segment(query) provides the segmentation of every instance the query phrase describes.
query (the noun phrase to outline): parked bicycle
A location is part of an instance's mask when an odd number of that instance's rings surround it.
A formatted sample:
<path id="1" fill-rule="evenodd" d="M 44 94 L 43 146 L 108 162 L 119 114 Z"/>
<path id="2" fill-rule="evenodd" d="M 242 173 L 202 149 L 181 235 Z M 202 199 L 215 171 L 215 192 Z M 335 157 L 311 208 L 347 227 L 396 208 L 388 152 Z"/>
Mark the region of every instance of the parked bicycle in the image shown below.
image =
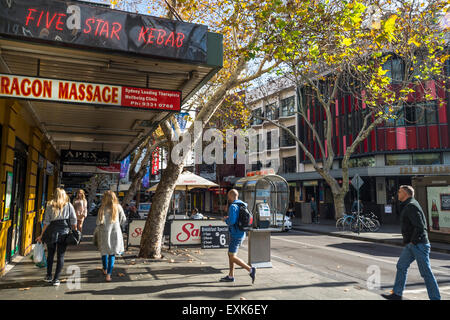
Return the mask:
<path id="1" fill-rule="evenodd" d="M 350 230 L 351 225 L 356 218 L 356 213 L 352 213 L 350 214 L 344 214 L 344 216 L 338 219 L 336 223 L 336 228 L 341 231 L 345 231 L 347 227 Z"/>
<path id="2" fill-rule="evenodd" d="M 351 230 L 354 232 L 359 232 L 363 231 L 376 232 L 380 229 L 380 223 L 377 217 L 373 212 L 370 212 L 364 215 L 360 215 L 356 217 L 355 221 L 352 222 L 351 226 Z"/>
<path id="3" fill-rule="evenodd" d="M 380 227 L 380 223 L 376 215 L 372 212 L 367 213 L 365 214 L 361 214 L 358 216 L 357 212 L 353 212 L 350 214 L 344 214 L 344 216 L 337 220 L 336 225 L 336 229 L 344 231 L 347 229 L 356 232 L 358 231 L 358 225 L 360 231 L 367 231 L 374 232 L 378 231 Z"/>

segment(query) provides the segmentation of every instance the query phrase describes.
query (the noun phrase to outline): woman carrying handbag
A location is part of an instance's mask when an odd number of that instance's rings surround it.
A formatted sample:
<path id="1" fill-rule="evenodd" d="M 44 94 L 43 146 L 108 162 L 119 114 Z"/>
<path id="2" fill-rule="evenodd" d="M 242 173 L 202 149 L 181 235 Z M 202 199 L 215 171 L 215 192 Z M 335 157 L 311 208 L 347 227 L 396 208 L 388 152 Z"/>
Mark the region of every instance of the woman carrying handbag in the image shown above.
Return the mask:
<path id="1" fill-rule="evenodd" d="M 47 204 L 43 220 L 44 226 L 41 235 L 36 240 L 47 244 L 48 255 L 47 260 L 47 275 L 44 280 L 47 282 L 51 282 L 55 286 L 59 286 L 60 283 L 59 279 L 64 263 L 64 255 L 67 247 L 66 240 L 67 236 L 71 230 L 70 225 L 75 231 L 77 228 L 77 221 L 75 211 L 64 189 L 56 188 L 53 199 Z M 52 279 L 52 270 L 55 251 L 57 254 L 57 264 L 54 277 Z"/>
<path id="2" fill-rule="evenodd" d="M 115 260 L 115 256 L 121 254 L 124 250 L 124 242 L 121 227 L 126 221 L 126 217 L 122 208 L 114 192 L 110 191 L 106 191 L 103 195 L 102 203 L 97 215 L 97 226 L 94 235 L 94 240 L 102 256 L 103 272 L 106 276 L 106 281 L 111 281 L 111 275 Z"/>

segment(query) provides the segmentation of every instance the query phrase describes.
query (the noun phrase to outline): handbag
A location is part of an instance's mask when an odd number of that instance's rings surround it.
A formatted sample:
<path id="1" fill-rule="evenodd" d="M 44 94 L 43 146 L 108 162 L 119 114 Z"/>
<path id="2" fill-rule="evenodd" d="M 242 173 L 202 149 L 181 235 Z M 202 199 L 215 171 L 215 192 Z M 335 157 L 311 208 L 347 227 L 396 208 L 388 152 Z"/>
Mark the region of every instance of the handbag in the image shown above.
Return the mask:
<path id="1" fill-rule="evenodd" d="M 68 234 L 66 235 L 65 242 L 66 245 L 77 245 L 80 243 L 81 237 L 81 232 L 77 230 L 71 228 L 69 220 L 67 220 L 67 222 L 69 226 L 70 229 Z"/>

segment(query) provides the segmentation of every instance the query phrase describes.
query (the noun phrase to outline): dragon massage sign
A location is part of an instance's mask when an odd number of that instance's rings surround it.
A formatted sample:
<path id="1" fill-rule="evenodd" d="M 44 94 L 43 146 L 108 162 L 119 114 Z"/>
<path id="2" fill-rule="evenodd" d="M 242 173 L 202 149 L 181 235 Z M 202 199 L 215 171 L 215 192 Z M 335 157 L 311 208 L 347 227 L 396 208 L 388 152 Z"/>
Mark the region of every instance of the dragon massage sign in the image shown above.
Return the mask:
<path id="1" fill-rule="evenodd" d="M 80 82 L 44 78 L 40 78 L 5 74 L 0 74 L 0 97 L 64 102 L 67 103 L 88 104 L 114 106 L 143 109 L 153 109 L 169 111 L 180 111 L 181 105 L 181 91 L 175 91 L 145 88 L 129 87 L 112 85 Z"/>
<path id="2" fill-rule="evenodd" d="M 0 34 L 10 37 L 27 39 L 36 42 L 44 42 L 61 45 L 63 44 L 74 47 L 98 49 L 102 51 L 106 50 L 128 52 L 158 57 L 169 58 L 200 63 L 205 63 L 207 59 L 207 26 L 200 25 L 109 9 L 73 1 L 45 0 L 16 0 L 12 1 L 0 1 Z"/>

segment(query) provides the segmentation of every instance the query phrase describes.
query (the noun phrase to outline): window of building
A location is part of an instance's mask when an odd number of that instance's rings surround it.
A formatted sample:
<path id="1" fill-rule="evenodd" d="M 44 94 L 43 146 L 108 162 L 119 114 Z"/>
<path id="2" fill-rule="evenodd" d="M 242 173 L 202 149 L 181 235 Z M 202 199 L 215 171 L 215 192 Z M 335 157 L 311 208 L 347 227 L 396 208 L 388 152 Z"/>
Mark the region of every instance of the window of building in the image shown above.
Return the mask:
<path id="1" fill-rule="evenodd" d="M 390 118 L 385 121 L 385 126 L 388 127 L 396 127 L 405 126 L 405 108 L 402 106 L 394 106 L 392 107 L 395 111 Z M 390 106 L 386 106 L 385 109 L 385 113 L 388 114 Z"/>
<path id="2" fill-rule="evenodd" d="M 426 153 L 420 154 L 413 154 L 413 164 L 416 165 L 431 165 L 442 164 L 441 155 L 440 153 Z"/>
<path id="3" fill-rule="evenodd" d="M 401 59 L 397 58 L 391 58 L 393 59 L 389 59 L 383 66 L 383 70 L 387 70 L 386 76 L 390 78 L 392 83 L 397 83 L 402 81 L 403 79 L 404 74 L 403 67 L 403 63 Z"/>
<path id="4" fill-rule="evenodd" d="M 353 158 L 349 159 L 349 168 L 362 167 L 375 167 L 376 162 L 375 161 L 375 157 L 371 156 L 373 157 L 369 157 Z"/>
<path id="5" fill-rule="evenodd" d="M 290 157 L 288 157 L 283 159 L 283 169 L 284 173 L 295 173 L 296 171 L 296 157 L 294 156 Z"/>
<path id="6" fill-rule="evenodd" d="M 285 130 L 282 130 L 281 141 L 281 146 L 284 147 L 291 146 L 295 146 L 296 142 L 294 138 Z M 287 128 L 295 135 L 295 126 L 291 126 Z"/>
<path id="7" fill-rule="evenodd" d="M 271 150 L 272 149 L 271 136 L 272 138 L 271 131 L 270 129 L 267 133 L 267 150 Z"/>
<path id="8" fill-rule="evenodd" d="M 285 116 L 283 117 L 294 115 L 295 113 L 295 96 L 292 96 L 281 100 L 281 116 Z"/>
<path id="9" fill-rule="evenodd" d="M 417 124 L 422 125 L 429 124 L 434 124 L 438 123 L 438 114 L 437 105 L 435 101 L 426 101 L 428 102 L 418 103 L 414 105 L 416 113 Z"/>
<path id="10" fill-rule="evenodd" d="M 274 120 L 278 119 L 279 115 L 278 114 L 278 110 L 276 107 L 276 103 L 273 103 L 266 106 L 266 112 L 265 117 L 270 120 Z"/>
<path id="11" fill-rule="evenodd" d="M 395 166 L 412 165 L 412 154 L 389 154 L 391 155 L 386 155 L 386 165 L 391 166 Z"/>
<path id="12" fill-rule="evenodd" d="M 405 104 L 405 121 L 406 125 L 414 125 L 416 122 L 417 121 L 416 116 L 416 111 L 414 105 L 407 104 L 406 106 Z"/>
<path id="13" fill-rule="evenodd" d="M 252 111 L 253 116 L 254 114 L 253 118 L 252 125 L 257 125 L 262 124 L 263 121 L 256 117 L 262 117 L 262 112 L 261 108 L 259 108 Z"/>

